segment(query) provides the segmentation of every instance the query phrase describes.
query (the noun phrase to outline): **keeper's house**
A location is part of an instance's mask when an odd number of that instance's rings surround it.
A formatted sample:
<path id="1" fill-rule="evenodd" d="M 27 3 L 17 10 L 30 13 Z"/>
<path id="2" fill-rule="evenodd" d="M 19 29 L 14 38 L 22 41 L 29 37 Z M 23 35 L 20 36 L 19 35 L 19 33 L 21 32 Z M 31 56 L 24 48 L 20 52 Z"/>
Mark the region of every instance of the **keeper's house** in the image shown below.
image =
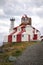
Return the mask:
<path id="1" fill-rule="evenodd" d="M 10 19 L 11 23 L 10 32 L 11 33 L 6 36 L 5 37 L 4 42 L 18 42 L 31 41 L 40 41 L 41 40 L 40 37 L 40 31 L 35 28 L 31 25 L 31 18 L 27 17 L 27 15 L 23 15 L 25 16 L 22 16 L 21 20 L 21 24 L 19 26 L 15 27 L 14 26 L 14 20 L 16 19 Z"/>

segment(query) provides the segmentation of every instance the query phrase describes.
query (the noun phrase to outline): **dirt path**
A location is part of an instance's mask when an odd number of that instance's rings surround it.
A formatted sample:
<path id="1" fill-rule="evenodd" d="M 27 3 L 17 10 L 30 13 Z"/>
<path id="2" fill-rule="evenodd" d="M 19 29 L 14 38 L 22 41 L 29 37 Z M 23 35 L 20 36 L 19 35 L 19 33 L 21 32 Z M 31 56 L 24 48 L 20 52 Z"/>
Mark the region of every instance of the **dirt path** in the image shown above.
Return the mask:
<path id="1" fill-rule="evenodd" d="M 39 43 L 41 44 L 36 44 L 31 46 L 26 49 L 22 55 L 22 56 L 19 57 L 14 64 L 15 65 L 43 65 L 43 43 Z"/>

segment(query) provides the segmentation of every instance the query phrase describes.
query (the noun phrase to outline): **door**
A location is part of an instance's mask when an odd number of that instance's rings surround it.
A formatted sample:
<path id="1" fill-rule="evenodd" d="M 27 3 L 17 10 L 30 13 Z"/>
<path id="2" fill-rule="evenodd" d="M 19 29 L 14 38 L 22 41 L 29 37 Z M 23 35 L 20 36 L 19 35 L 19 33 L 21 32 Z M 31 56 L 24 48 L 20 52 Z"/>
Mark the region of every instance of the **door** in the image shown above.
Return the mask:
<path id="1" fill-rule="evenodd" d="M 9 35 L 8 38 L 8 42 L 12 42 L 12 35 Z"/>
<path id="2" fill-rule="evenodd" d="M 17 37 L 17 42 L 21 42 L 21 34 L 18 34 Z"/>

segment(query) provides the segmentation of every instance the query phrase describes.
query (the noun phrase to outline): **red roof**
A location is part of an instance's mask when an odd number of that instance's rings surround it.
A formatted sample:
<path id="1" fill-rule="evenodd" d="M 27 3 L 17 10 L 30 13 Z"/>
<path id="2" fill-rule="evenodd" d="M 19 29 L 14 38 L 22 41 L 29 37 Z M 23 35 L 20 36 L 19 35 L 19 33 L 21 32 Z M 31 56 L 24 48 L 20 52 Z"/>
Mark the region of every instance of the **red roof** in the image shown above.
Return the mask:
<path id="1" fill-rule="evenodd" d="M 22 31 L 20 32 L 16 35 L 21 34 L 22 34 L 22 33 L 27 31 Z"/>
<path id="2" fill-rule="evenodd" d="M 16 28 L 16 31 L 15 31 L 8 35 L 11 35 L 15 33 L 16 33 L 18 27 L 25 28 L 26 26 L 27 25 L 24 24 L 20 25 L 12 29 L 15 30 Z M 38 30 L 31 26 L 31 27 L 37 31 L 38 32 L 40 30 Z M 25 31 L 21 31 L 21 32 L 18 33 L 20 34 L 24 32 Z M 42 35 L 41 37 L 43 37 Z"/>
<path id="3" fill-rule="evenodd" d="M 10 34 L 8 35 L 11 35 L 17 32 L 15 31 Z"/>
<path id="4" fill-rule="evenodd" d="M 17 29 L 19 26 L 18 26 L 14 28 L 13 29 L 13 30 Z"/>
<path id="5" fill-rule="evenodd" d="M 35 29 L 38 33 L 40 31 L 33 27 L 31 28 Z"/>

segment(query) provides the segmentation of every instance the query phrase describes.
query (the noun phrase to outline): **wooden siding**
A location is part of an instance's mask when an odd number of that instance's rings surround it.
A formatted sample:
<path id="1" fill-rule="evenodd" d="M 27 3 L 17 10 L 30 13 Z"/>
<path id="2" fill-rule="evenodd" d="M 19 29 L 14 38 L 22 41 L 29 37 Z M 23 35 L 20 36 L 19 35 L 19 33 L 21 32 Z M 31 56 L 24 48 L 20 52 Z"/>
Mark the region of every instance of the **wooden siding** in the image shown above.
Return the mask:
<path id="1" fill-rule="evenodd" d="M 8 38 L 8 42 L 12 42 L 12 35 L 9 35 Z"/>
<path id="2" fill-rule="evenodd" d="M 21 42 L 21 34 L 18 34 L 17 37 L 17 42 Z"/>
<path id="3" fill-rule="evenodd" d="M 34 34 L 33 40 L 37 40 L 37 34 Z"/>

